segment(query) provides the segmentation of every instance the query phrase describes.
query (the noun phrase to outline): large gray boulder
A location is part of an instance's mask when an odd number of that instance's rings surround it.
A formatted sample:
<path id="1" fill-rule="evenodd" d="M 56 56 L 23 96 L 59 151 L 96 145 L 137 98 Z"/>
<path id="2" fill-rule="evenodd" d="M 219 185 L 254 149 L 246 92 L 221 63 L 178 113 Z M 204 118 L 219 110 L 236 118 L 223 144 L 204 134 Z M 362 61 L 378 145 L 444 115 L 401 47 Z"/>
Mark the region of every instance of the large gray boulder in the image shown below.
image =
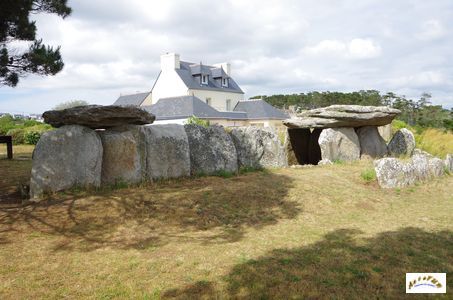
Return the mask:
<path id="1" fill-rule="evenodd" d="M 154 125 L 144 126 L 146 145 L 146 163 L 147 175 L 149 179 L 159 179 L 174 178 L 186 176 L 190 176 L 190 155 L 188 138 L 183 125 L 171 124 L 165 125 Z M 199 153 L 194 153 L 195 157 Z"/>
<path id="2" fill-rule="evenodd" d="M 384 106 L 371 106 L 349 105 L 332 105 L 332 106 L 305 111 L 299 114 L 294 118 L 288 119 L 283 122 L 288 128 L 325 128 L 348 127 L 375 126 L 382 126 L 391 123 L 396 116 L 401 113 L 400 110 L 391 108 Z"/>
<path id="3" fill-rule="evenodd" d="M 103 148 L 102 175 L 102 184 L 113 184 L 121 182 L 135 184 L 141 182 L 145 177 L 146 152 L 143 126 L 129 125 L 114 128 L 99 132 Z"/>
<path id="4" fill-rule="evenodd" d="M 60 110 L 56 110 L 46 111 L 43 116 L 45 122 L 55 127 L 60 127 L 64 125 L 80 125 L 95 129 L 102 129 L 125 125 L 132 124 L 136 125 L 151 124 L 155 120 L 155 116 L 140 108 L 133 106 L 119 106 L 111 105 L 107 106 L 91 105 L 86 106 L 81 106 Z"/>
<path id="5" fill-rule="evenodd" d="M 444 164 L 445 170 L 451 173 L 453 172 L 453 155 L 451 154 L 447 154 L 445 161 L 444 159 Z"/>
<path id="6" fill-rule="evenodd" d="M 75 125 L 69 125 L 43 134 L 37 144 L 33 154 L 33 159 L 30 186 L 31 201 L 38 201 L 43 193 L 60 191 L 74 187 L 99 187 L 101 183 L 101 178 L 102 158 L 103 150 L 101 140 L 96 132 L 86 127 Z"/>
<path id="7" fill-rule="evenodd" d="M 352 128 L 329 128 L 327 129 L 323 129 L 320 135 L 318 140 L 321 150 L 321 154 L 322 160 L 327 160 L 334 161 L 338 160 L 343 161 L 351 161 L 360 159 L 360 145 L 358 137 L 354 129 Z"/>
<path id="8" fill-rule="evenodd" d="M 234 128 L 230 133 L 236 149 L 239 167 L 263 168 L 274 167 L 283 167 L 287 166 L 287 156 L 284 142 L 281 142 L 277 133 L 270 129 L 265 129 L 254 127 L 242 127 L 238 128 Z"/>
<path id="9" fill-rule="evenodd" d="M 360 146 L 361 152 L 361 157 L 379 158 L 384 157 L 387 153 L 387 146 L 384 139 L 380 135 L 376 126 L 365 126 L 357 129 L 356 133 L 359 139 Z"/>
<path id="10" fill-rule="evenodd" d="M 409 186 L 414 184 L 417 180 L 416 172 L 412 164 L 403 162 L 396 158 L 383 158 L 375 161 L 374 164 L 375 170 L 378 183 L 382 188 L 393 188 Z"/>
<path id="11" fill-rule="evenodd" d="M 417 182 L 421 182 L 429 180 L 435 177 L 439 177 L 444 175 L 444 161 L 425 152 L 416 149 L 415 153 L 410 160 L 405 161 L 395 158 L 385 158 L 375 161 L 375 169 L 379 185 L 384 188 L 392 188 L 408 186 Z"/>
<path id="12" fill-rule="evenodd" d="M 220 126 L 215 126 L 205 127 L 193 124 L 183 125 L 188 137 L 190 152 L 191 175 L 197 175 L 206 174 L 204 175 L 214 174 L 220 171 L 233 172 L 237 172 L 238 168 L 238 160 L 235 146 L 230 135 L 226 132 L 224 128 Z"/>
<path id="13" fill-rule="evenodd" d="M 412 132 L 406 128 L 402 128 L 396 132 L 391 140 L 388 145 L 388 150 L 390 155 L 395 157 L 402 156 L 411 156 L 415 148 L 415 138 Z"/>

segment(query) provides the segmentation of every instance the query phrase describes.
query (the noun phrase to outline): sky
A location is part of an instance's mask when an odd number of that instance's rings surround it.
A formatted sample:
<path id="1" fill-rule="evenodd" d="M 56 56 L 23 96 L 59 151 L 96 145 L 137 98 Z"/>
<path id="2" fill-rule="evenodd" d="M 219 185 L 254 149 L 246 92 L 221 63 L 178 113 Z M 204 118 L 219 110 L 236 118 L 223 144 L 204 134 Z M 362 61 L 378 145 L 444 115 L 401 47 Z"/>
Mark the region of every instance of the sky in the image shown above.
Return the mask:
<path id="1" fill-rule="evenodd" d="M 90 103 L 106 105 L 111 104 L 122 94 L 150 91 L 160 69 L 160 55 L 167 52 L 180 53 L 181 60 L 206 64 L 231 62 L 232 76 L 245 92 L 245 96 L 297 93 L 316 91 L 351 91 L 375 89 L 384 93 L 390 91 L 417 100 L 423 92 L 431 93 L 433 103 L 449 108 L 453 107 L 453 0 L 426 1 L 422 0 L 305 0 L 301 1 L 233 0 L 208 1 L 204 0 L 166 1 L 132 0 L 69 0 L 68 4 L 73 10 L 73 14 L 64 19 L 48 14 L 32 15 L 37 24 L 38 35 L 47 45 L 60 46 L 65 68 L 55 76 L 30 76 L 23 78 L 15 88 L 0 86 L 0 112 L 25 113 L 41 113 L 60 103 L 73 100 L 84 100 Z"/>

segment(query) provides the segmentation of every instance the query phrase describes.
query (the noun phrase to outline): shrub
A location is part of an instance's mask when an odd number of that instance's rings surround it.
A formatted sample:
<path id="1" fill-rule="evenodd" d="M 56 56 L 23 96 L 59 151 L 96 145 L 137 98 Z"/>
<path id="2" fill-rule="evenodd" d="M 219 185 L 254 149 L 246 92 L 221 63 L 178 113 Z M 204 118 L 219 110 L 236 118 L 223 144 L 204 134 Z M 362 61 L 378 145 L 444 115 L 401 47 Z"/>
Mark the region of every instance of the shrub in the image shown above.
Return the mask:
<path id="1" fill-rule="evenodd" d="M 41 133 L 36 131 L 26 131 L 24 135 L 24 140 L 26 144 L 35 145 L 36 145 L 39 140 L 41 136 Z"/>
<path id="2" fill-rule="evenodd" d="M 25 130 L 22 128 L 15 128 L 10 130 L 5 134 L 12 136 L 12 140 L 14 144 L 24 144 L 25 140 Z"/>
<path id="3" fill-rule="evenodd" d="M 374 168 L 369 168 L 362 171 L 361 176 L 366 182 L 370 182 L 376 180 L 376 174 Z"/>
<path id="4" fill-rule="evenodd" d="M 205 127 L 209 127 L 210 125 L 209 121 L 208 120 L 204 120 L 194 116 L 192 116 L 188 118 L 186 124 L 194 124 L 199 125 Z"/>

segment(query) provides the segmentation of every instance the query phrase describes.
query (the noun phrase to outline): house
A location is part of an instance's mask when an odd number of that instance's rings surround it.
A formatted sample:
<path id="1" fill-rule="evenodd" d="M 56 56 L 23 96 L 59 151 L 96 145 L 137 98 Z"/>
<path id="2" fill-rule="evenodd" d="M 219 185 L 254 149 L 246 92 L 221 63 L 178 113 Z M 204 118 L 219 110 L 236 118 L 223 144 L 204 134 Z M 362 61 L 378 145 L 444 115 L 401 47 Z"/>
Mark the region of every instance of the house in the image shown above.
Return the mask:
<path id="1" fill-rule="evenodd" d="M 245 126 L 249 125 L 267 127 L 283 126 L 281 121 L 288 118 L 287 114 L 272 106 L 261 99 L 249 100 L 244 100 L 244 93 L 231 75 L 231 66 L 228 62 L 211 65 L 181 61 L 179 55 L 174 53 L 168 53 L 161 56 L 161 70 L 150 92 L 120 96 L 114 104 L 124 106 L 128 105 L 139 106 L 156 115 L 156 123 L 178 123 L 183 124 L 189 117 L 193 116 L 210 121 L 213 124 L 218 124 L 226 126 Z"/>

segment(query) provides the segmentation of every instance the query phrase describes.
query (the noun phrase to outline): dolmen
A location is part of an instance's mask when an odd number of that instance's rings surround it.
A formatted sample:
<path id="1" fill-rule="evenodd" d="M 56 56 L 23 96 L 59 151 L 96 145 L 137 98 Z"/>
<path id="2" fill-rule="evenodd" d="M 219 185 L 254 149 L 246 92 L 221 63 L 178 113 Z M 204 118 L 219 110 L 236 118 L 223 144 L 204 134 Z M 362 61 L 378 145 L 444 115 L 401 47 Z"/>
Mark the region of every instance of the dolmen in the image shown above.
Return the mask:
<path id="1" fill-rule="evenodd" d="M 313 109 L 299 113 L 296 117 L 288 119 L 283 122 L 288 128 L 288 133 L 292 147 L 289 152 L 296 157 L 297 161 L 301 164 L 317 164 L 318 162 L 349 161 L 357 160 L 363 157 L 377 158 L 382 157 L 388 154 L 388 148 L 386 142 L 379 132 L 378 127 L 385 126 L 389 126 L 393 119 L 400 114 L 400 110 L 382 106 L 338 105 L 333 105 L 328 107 Z"/>
<path id="2" fill-rule="evenodd" d="M 103 106 L 84 106 L 58 111 L 49 111 L 44 113 L 44 121 L 58 128 L 42 135 L 34 151 L 30 187 L 30 201 L 39 202 L 45 194 L 76 188 L 95 188 L 120 184 L 137 184 L 143 182 L 172 178 L 230 173 L 236 173 L 242 168 L 256 168 L 283 167 L 287 166 L 286 146 L 275 131 L 260 128 L 238 127 L 228 131 L 221 126 L 211 126 L 207 127 L 191 124 L 184 125 L 172 124 L 154 125 L 155 116 L 137 107 Z"/>

